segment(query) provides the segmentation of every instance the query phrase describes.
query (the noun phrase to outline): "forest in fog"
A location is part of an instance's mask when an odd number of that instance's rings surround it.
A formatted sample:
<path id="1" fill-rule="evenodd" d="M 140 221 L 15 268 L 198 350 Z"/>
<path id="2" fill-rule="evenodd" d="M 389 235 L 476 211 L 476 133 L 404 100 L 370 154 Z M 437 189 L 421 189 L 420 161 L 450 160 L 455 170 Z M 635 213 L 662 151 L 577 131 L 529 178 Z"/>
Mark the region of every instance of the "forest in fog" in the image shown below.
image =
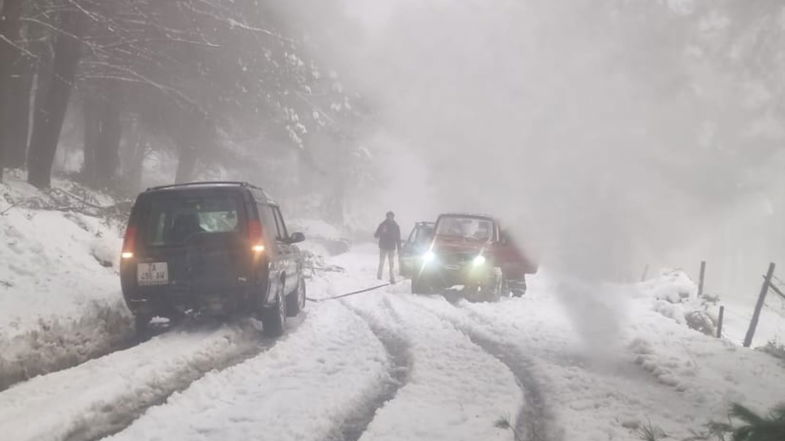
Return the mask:
<path id="1" fill-rule="evenodd" d="M 374 218 L 388 208 L 401 211 L 405 223 L 429 218 L 444 210 L 486 211 L 501 214 L 548 260 L 615 278 L 637 278 L 645 264 L 691 265 L 708 258 L 723 286 L 731 286 L 743 265 L 747 280 L 757 280 L 766 263 L 780 256 L 785 233 L 785 181 L 783 177 L 785 129 L 785 10 L 778 0 L 654 0 L 498 1 L 492 9 L 484 2 L 366 2 L 359 0 L 0 0 L 0 163 L 5 171 L 23 169 L 30 184 L 46 189 L 52 176 L 66 176 L 95 188 L 130 197 L 145 186 L 198 179 L 243 179 L 262 185 L 297 212 L 339 224 Z"/>
<path id="2" fill-rule="evenodd" d="M 163 184 L 205 178 L 258 180 L 282 197 L 310 193 L 310 200 L 298 202 L 323 206 L 326 215 L 341 221 L 341 194 L 347 182 L 336 182 L 335 174 L 357 182 L 368 167 L 359 139 L 370 113 L 361 95 L 345 87 L 336 71 L 312 58 L 304 48 L 306 31 L 283 21 L 265 0 L 214 1 L 62 0 L 3 0 L 0 27 L 0 160 L 3 169 L 26 169 L 28 182 L 40 188 L 49 187 L 52 174 L 66 175 L 92 187 L 130 196 L 151 183 Z"/>

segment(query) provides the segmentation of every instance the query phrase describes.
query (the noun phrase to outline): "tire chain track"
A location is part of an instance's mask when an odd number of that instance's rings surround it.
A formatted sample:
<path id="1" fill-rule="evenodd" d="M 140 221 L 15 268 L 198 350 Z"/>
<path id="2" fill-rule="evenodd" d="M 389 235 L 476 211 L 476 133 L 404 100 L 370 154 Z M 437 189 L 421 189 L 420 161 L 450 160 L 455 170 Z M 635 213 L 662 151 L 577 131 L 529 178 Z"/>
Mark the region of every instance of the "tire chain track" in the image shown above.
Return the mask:
<path id="1" fill-rule="evenodd" d="M 327 440 L 332 441 L 356 441 L 360 439 L 374 418 L 377 411 L 387 403 L 394 399 L 398 391 L 408 383 L 413 362 L 409 351 L 410 343 L 394 331 L 379 324 L 376 319 L 366 312 L 352 305 L 348 301 L 342 300 L 341 304 L 366 322 L 371 330 L 383 345 L 391 364 L 389 373 L 390 381 L 386 382 L 377 395 L 358 406 L 358 410 L 354 416 L 344 421 Z M 389 304 L 385 303 L 384 308 L 399 325 L 401 320 L 396 311 L 391 308 Z"/>
<path id="2" fill-rule="evenodd" d="M 418 302 L 406 298 L 407 302 L 420 308 L 440 319 L 450 324 L 457 330 L 467 336 L 473 343 L 505 365 L 513 374 L 524 397 L 524 404 L 519 408 L 514 427 L 516 441 L 556 441 L 562 438 L 549 428 L 550 413 L 549 406 L 534 372 L 533 363 L 530 358 L 525 356 L 515 345 L 500 342 L 448 317 Z M 459 310 L 476 323 L 485 324 L 491 324 L 486 318 L 473 311 L 461 307 L 459 302 L 447 301 L 450 305 Z"/>

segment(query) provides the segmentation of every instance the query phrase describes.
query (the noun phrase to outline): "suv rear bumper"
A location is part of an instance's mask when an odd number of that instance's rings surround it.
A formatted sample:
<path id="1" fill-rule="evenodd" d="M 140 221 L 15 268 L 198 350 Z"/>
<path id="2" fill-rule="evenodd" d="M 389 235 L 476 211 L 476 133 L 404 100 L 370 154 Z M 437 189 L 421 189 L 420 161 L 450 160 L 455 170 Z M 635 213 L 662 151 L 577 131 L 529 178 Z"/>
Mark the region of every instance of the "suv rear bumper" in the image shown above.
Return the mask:
<path id="1" fill-rule="evenodd" d="M 123 294 L 127 305 L 134 315 L 171 317 L 190 312 L 194 312 L 211 316 L 222 316 L 234 314 L 243 310 L 245 306 L 249 304 L 253 293 L 258 291 L 261 287 L 237 287 L 208 292 L 197 290 L 180 288 L 176 289 L 159 287 L 155 289 L 145 289 Z"/>

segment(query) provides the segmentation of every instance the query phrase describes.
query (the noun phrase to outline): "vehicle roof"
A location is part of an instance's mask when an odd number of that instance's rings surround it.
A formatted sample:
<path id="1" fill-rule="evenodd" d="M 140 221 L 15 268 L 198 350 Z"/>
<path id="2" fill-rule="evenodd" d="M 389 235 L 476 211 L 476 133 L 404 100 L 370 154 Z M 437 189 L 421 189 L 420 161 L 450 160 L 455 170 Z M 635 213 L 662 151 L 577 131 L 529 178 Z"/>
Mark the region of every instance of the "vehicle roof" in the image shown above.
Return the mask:
<path id="1" fill-rule="evenodd" d="M 162 192 L 207 188 L 244 188 L 249 190 L 259 202 L 263 202 L 275 205 L 277 204 L 268 193 L 265 192 L 262 188 L 243 181 L 197 181 L 185 183 L 159 186 L 149 188 L 143 193 Z"/>

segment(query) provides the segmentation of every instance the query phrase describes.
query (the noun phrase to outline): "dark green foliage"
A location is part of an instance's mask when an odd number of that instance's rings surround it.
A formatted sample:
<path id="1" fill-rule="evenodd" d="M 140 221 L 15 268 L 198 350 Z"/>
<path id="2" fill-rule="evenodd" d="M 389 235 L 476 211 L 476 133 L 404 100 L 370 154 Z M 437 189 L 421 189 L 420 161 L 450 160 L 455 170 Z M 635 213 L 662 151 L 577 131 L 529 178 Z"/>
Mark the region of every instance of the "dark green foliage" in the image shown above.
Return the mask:
<path id="1" fill-rule="evenodd" d="M 662 439 L 667 436 L 663 430 L 659 427 L 654 425 L 650 422 L 649 423 L 639 428 L 638 434 L 640 439 L 644 441 L 657 441 Z"/>
<path id="2" fill-rule="evenodd" d="M 718 440 L 747 441 L 785 441 L 785 403 L 780 404 L 770 411 L 768 415 L 762 416 L 742 405 L 734 403 L 729 411 L 729 423 L 709 423 L 709 434 Z"/>

